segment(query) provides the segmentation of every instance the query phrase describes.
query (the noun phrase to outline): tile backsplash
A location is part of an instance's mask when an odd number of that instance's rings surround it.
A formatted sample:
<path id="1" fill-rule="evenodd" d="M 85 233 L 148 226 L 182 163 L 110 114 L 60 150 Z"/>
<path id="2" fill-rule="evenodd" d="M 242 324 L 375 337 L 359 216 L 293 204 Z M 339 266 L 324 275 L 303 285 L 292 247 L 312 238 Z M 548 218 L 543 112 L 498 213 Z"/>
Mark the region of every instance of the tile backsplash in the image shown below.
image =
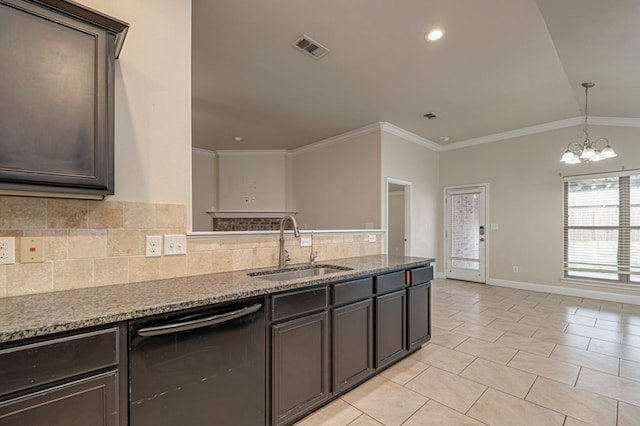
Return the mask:
<path id="1" fill-rule="evenodd" d="M 0 236 L 16 236 L 16 264 L 0 266 L 0 297 L 126 283 L 209 273 L 275 266 L 278 260 L 278 235 L 234 237 L 200 237 L 188 239 L 187 255 L 152 257 L 145 257 L 146 235 L 186 234 L 187 210 L 185 205 L 110 201 L 71 200 L 33 197 L 0 196 Z M 314 235 L 314 250 L 318 252 L 317 262 L 338 258 L 382 253 L 384 234 L 378 232 L 377 243 L 368 243 L 368 234 L 346 233 L 318 234 Z M 44 263 L 20 263 L 20 237 L 40 236 L 44 238 Z M 286 244 L 293 263 L 304 263 L 309 261 L 310 247 L 299 248 L 299 241 L 287 236 Z"/>

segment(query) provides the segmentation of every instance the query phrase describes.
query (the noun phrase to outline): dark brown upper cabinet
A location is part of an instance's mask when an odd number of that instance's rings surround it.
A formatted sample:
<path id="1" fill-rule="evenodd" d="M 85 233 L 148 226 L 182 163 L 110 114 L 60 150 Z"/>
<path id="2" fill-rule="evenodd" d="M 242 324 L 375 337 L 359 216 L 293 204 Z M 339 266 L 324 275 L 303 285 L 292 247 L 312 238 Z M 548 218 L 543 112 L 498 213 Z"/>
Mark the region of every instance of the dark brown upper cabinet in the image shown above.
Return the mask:
<path id="1" fill-rule="evenodd" d="M 0 191 L 7 193 L 28 193 L 69 194 L 91 198 L 114 194 L 114 64 L 128 28 L 128 24 L 73 2 L 60 0 L 0 0 L 0 105 Z"/>

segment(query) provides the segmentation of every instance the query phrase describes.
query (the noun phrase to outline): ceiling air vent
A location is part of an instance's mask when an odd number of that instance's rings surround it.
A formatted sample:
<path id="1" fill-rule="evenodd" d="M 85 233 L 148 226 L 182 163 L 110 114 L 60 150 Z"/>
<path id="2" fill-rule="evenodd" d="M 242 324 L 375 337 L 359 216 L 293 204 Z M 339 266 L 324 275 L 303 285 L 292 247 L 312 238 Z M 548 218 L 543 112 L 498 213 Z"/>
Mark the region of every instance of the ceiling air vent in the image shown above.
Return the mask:
<path id="1" fill-rule="evenodd" d="M 428 119 L 434 119 L 440 117 L 436 114 L 431 112 L 430 113 L 424 114 L 424 117 Z"/>
<path id="2" fill-rule="evenodd" d="M 330 52 L 330 50 L 324 46 L 308 37 L 309 36 L 302 34 L 298 39 L 294 41 L 292 45 L 296 48 L 305 53 L 317 59 L 321 58 Z"/>

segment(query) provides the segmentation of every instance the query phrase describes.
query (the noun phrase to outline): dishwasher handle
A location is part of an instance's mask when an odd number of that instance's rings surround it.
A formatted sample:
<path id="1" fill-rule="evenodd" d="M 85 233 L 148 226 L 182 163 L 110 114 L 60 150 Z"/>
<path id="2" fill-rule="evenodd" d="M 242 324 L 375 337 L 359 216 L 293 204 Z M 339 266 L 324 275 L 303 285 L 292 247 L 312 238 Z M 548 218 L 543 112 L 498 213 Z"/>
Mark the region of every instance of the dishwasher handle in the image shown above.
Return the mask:
<path id="1" fill-rule="evenodd" d="M 140 336 L 146 337 L 170 334 L 214 325 L 229 321 L 249 315 L 258 311 L 262 308 L 262 304 L 258 303 L 248 307 L 222 314 L 212 316 L 195 320 L 180 322 L 159 326 L 143 328 L 136 333 Z"/>

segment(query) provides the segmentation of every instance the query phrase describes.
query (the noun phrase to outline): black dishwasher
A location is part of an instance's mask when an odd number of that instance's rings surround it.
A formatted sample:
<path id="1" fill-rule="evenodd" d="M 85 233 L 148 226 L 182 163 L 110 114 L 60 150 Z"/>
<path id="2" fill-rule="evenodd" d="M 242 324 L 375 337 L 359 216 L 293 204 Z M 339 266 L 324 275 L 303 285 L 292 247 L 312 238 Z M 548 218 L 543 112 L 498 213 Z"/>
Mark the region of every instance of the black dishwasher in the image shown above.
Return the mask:
<path id="1" fill-rule="evenodd" d="M 264 425 L 266 420 L 265 337 L 264 298 L 254 298 L 228 304 L 213 305 L 208 307 L 134 320 L 129 323 L 130 355 L 129 360 L 130 382 L 130 426 L 219 425 Z"/>

